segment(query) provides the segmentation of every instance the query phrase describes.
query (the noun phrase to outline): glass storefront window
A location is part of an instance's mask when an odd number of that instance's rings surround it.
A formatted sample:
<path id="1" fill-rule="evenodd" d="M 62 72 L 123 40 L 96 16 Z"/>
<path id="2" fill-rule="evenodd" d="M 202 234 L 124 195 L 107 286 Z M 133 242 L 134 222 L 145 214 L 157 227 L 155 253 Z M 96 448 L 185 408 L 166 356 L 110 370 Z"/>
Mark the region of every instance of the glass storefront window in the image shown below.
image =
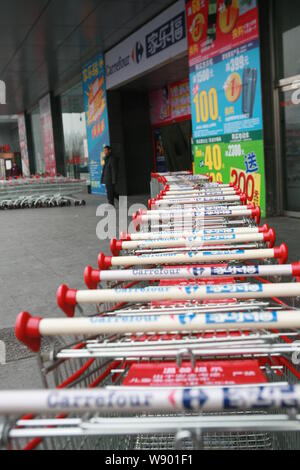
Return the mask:
<path id="1" fill-rule="evenodd" d="M 275 0 L 275 20 L 276 42 L 277 72 L 277 76 L 278 80 L 285 78 L 292 77 L 300 74 L 300 51 L 299 47 L 300 35 L 300 4 L 299 0 Z"/>
<path id="2" fill-rule="evenodd" d="M 300 50 L 298 46 L 300 39 L 300 4 L 299 0 L 274 0 L 275 10 L 274 9 L 275 21 L 275 50 L 277 77 L 277 81 L 279 85 L 280 113 L 281 143 L 282 157 L 282 176 L 284 184 L 284 210 L 288 212 L 300 212 L 300 82 L 299 78 L 300 74 Z"/>
<path id="3" fill-rule="evenodd" d="M 40 110 L 38 105 L 37 107 L 33 109 L 30 116 L 31 120 L 31 124 L 33 143 L 33 150 L 35 166 L 35 174 L 44 174 L 45 170 L 44 154 L 42 138 L 42 130 L 41 125 Z"/>
<path id="4" fill-rule="evenodd" d="M 61 95 L 61 102 L 64 138 L 65 152 L 65 165 L 68 176 L 79 178 L 88 178 L 89 171 L 86 129 L 83 95 L 82 85 L 80 83 Z"/>
<path id="5" fill-rule="evenodd" d="M 286 211 L 300 212 L 300 91 L 293 86 L 290 86 L 283 89 L 281 93 L 281 107 L 282 111 L 281 122 L 282 138 L 283 164 L 282 166 L 285 172 L 285 189 Z"/>

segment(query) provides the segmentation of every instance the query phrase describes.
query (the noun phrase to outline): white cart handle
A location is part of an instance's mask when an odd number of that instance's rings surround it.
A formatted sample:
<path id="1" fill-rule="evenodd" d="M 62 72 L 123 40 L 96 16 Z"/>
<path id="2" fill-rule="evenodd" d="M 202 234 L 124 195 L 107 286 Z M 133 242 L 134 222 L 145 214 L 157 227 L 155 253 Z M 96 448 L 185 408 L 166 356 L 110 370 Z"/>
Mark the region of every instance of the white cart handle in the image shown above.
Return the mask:
<path id="1" fill-rule="evenodd" d="M 259 284 L 246 283 L 224 284 L 193 285 L 183 286 L 153 286 L 142 288 L 131 288 L 123 289 L 121 288 L 109 289 L 80 290 L 68 288 L 64 283 L 59 287 L 57 293 L 57 302 L 59 307 L 69 316 L 74 316 L 76 305 L 91 304 L 98 304 L 108 302 L 136 302 L 165 301 L 186 301 L 237 298 L 235 299 L 247 299 L 277 297 L 287 297 L 300 296 L 300 282 L 294 283 L 281 283 Z"/>
<path id="2" fill-rule="evenodd" d="M 286 244 L 281 244 L 280 247 L 268 248 L 264 249 L 230 250 L 198 251 L 191 251 L 187 253 L 155 253 L 136 256 L 115 256 L 117 257 L 106 256 L 102 253 L 99 254 L 98 259 L 98 265 L 99 269 L 107 269 L 114 266 L 154 265 L 168 264 L 166 265 L 182 264 L 205 263 L 212 262 L 217 262 L 237 260 L 238 261 L 261 259 L 270 259 L 277 258 L 280 264 L 286 264 L 288 257 L 288 249 Z"/>
<path id="3" fill-rule="evenodd" d="M 197 221 L 202 220 L 205 224 L 205 218 L 207 217 L 212 218 L 219 217 L 246 217 L 254 219 L 257 225 L 259 224 L 261 216 L 261 211 L 259 207 L 254 208 L 256 209 L 249 209 L 245 208 L 237 210 L 230 210 L 214 211 L 202 212 L 194 211 L 194 213 L 187 214 L 186 218 L 196 219 Z M 133 223 L 136 229 L 138 229 L 139 225 L 147 223 L 153 221 L 164 221 L 164 219 L 181 220 L 181 222 L 184 218 L 184 214 L 173 214 L 170 216 L 158 214 L 151 214 L 151 211 L 148 215 L 133 214 Z"/>
<path id="4" fill-rule="evenodd" d="M 191 214 L 196 217 L 197 216 L 208 216 L 212 214 L 220 213 L 222 214 L 229 211 L 241 211 L 246 209 L 250 210 L 255 208 L 254 204 L 247 205 L 235 205 L 231 204 L 213 205 L 207 206 L 203 205 L 196 204 L 192 206 L 176 206 L 165 208 L 164 207 L 150 210 L 142 209 L 139 210 L 138 214 L 148 216 L 160 215 L 171 214 L 171 217 L 173 217 L 185 214 Z"/>
<path id="5" fill-rule="evenodd" d="M 192 189 L 178 190 L 162 189 L 156 198 L 157 199 L 164 198 L 162 197 L 181 198 L 195 196 L 197 197 L 202 195 L 211 194 L 237 194 L 237 195 L 241 194 L 241 190 L 237 187 L 228 187 L 224 188 L 221 186 L 212 188 L 208 187 L 201 189 Z"/>
<path id="6" fill-rule="evenodd" d="M 159 199 L 154 202 L 151 199 L 151 206 L 149 209 L 163 206 L 182 205 L 192 205 L 214 203 L 218 203 L 229 202 L 227 203 L 236 202 L 240 202 L 243 204 L 245 204 L 247 200 L 247 195 L 228 195 L 216 194 L 214 195 L 206 195 L 198 197 L 193 197 L 186 199 L 182 199 L 178 198 L 174 199 Z"/>
<path id="7" fill-rule="evenodd" d="M 275 244 L 276 238 L 274 229 L 270 229 L 268 232 L 262 233 L 242 234 L 238 235 L 232 234 L 228 234 L 212 236 L 201 236 L 181 237 L 173 239 L 150 240 L 144 241 L 123 241 L 112 238 L 110 245 L 111 253 L 115 256 L 119 255 L 120 251 L 124 250 L 162 248 L 185 247 L 196 247 L 212 245 L 227 244 L 250 242 L 256 242 L 267 243 L 269 248 L 272 248 Z"/>
<path id="8" fill-rule="evenodd" d="M 201 279 L 235 277 L 278 276 L 291 276 L 300 278 L 300 262 L 284 265 L 234 265 L 230 266 L 225 264 L 212 267 L 207 267 L 204 265 L 195 265 L 188 267 L 160 267 L 149 269 L 134 269 L 112 270 L 100 270 L 94 269 L 90 266 L 87 266 L 84 271 L 84 279 L 86 286 L 90 289 L 97 289 L 98 284 L 103 281 L 145 281 L 167 279 Z"/>
<path id="9" fill-rule="evenodd" d="M 291 408 L 300 409 L 300 386 L 289 384 L 281 385 L 277 383 L 271 386 L 262 385 L 249 387 L 245 386 L 187 388 L 159 389 L 152 388 L 139 390 L 124 387 L 119 390 L 100 389 L 46 390 L 21 390 L 0 391 L 0 415 L 20 415 L 24 413 L 45 414 L 69 413 L 73 412 L 77 414 L 95 412 L 116 413 L 134 413 L 173 412 L 185 411 L 192 412 L 208 412 L 241 410 L 274 409 Z"/>
<path id="10" fill-rule="evenodd" d="M 248 226 L 244 227 L 222 228 L 209 229 L 184 231 L 177 231 L 173 230 L 171 231 L 149 232 L 143 232 L 131 233 L 121 232 L 120 237 L 121 241 L 151 240 L 164 238 L 163 239 L 178 237 L 203 236 L 233 234 L 256 233 L 261 233 L 268 232 L 269 228 L 268 224 L 265 224 L 261 227 L 254 227 Z"/>
<path id="11" fill-rule="evenodd" d="M 298 329 L 300 325 L 300 310 L 291 310 L 243 312 L 209 313 L 196 314 L 192 312 L 187 313 L 183 311 L 172 315 L 160 315 L 154 314 L 144 315 L 100 316 L 85 318 L 50 318 L 44 319 L 32 316 L 27 312 L 20 313 L 16 320 L 15 327 L 16 338 L 23 343 L 33 351 L 39 352 L 41 344 L 41 337 L 47 336 L 90 335 L 140 333 L 171 333 L 211 331 L 220 330 L 248 331 L 266 329 Z"/>

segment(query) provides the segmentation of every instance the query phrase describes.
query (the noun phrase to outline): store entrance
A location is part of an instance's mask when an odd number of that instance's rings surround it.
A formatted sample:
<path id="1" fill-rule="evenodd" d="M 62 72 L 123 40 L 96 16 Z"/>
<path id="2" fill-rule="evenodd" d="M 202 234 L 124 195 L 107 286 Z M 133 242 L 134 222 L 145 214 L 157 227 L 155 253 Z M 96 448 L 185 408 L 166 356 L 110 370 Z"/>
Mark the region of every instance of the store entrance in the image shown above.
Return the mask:
<path id="1" fill-rule="evenodd" d="M 153 128 L 154 150 L 156 172 L 191 170 L 192 166 L 191 137 L 191 120 L 184 120 L 186 121 L 175 122 L 171 124 Z"/>

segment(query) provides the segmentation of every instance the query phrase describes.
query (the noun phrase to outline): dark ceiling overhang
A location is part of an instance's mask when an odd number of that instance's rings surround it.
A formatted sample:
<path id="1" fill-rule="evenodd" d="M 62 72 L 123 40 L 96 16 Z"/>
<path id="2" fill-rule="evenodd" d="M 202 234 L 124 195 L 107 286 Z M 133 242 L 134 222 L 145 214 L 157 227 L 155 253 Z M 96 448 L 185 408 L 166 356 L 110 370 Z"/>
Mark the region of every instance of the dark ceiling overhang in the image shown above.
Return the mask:
<path id="1" fill-rule="evenodd" d="M 0 105 L 0 114 L 6 115 L 19 113 L 34 106 L 42 96 L 48 92 L 63 89 L 68 82 L 80 77 L 81 68 L 92 55 L 98 52 L 108 50 L 174 2 L 174 0 L 11 0 L 0 0 L 0 80 L 4 80 L 6 84 L 6 105 Z"/>

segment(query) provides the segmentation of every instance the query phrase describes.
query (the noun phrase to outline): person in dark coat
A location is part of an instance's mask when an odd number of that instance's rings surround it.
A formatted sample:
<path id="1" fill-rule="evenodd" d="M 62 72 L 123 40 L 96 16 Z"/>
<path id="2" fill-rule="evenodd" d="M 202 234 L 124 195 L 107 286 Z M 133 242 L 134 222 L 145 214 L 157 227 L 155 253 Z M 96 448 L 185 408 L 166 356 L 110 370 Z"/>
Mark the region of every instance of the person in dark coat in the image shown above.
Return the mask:
<path id="1" fill-rule="evenodd" d="M 104 148 L 105 162 L 103 167 L 101 179 L 101 183 L 106 185 L 107 199 L 109 204 L 114 205 L 114 199 L 119 200 L 119 196 L 116 190 L 116 186 L 118 175 L 118 166 L 116 157 L 112 153 L 111 147 L 107 145 Z"/>
<path id="2" fill-rule="evenodd" d="M 21 171 L 17 164 L 15 163 L 13 163 L 11 170 L 11 174 L 10 174 L 12 178 L 16 179 L 17 178 L 21 175 Z"/>

